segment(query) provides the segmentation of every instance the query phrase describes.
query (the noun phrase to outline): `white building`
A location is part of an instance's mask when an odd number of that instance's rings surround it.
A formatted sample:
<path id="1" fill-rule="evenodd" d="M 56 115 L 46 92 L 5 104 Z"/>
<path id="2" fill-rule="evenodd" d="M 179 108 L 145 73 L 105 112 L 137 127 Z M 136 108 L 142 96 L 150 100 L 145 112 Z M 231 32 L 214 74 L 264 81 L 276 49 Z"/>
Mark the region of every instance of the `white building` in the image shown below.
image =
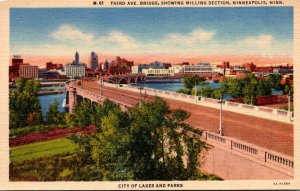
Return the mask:
<path id="1" fill-rule="evenodd" d="M 218 73 L 223 75 L 224 73 L 224 69 L 220 67 L 214 66 L 213 67 L 213 71 L 214 73 Z"/>
<path id="2" fill-rule="evenodd" d="M 183 71 L 183 67 L 180 65 L 171 65 L 173 66 L 169 68 L 172 69 L 173 69 L 175 74 L 178 73 L 182 73 Z"/>
<path id="3" fill-rule="evenodd" d="M 135 65 L 137 66 L 132 66 L 131 69 L 131 73 L 134 74 L 138 74 L 139 72 L 139 66 Z"/>
<path id="4" fill-rule="evenodd" d="M 200 64 L 192 65 L 184 65 L 182 69 L 183 71 L 183 73 L 211 73 L 213 72 L 213 68 L 211 64 L 209 63 L 198 63 Z"/>
<path id="5" fill-rule="evenodd" d="M 174 76 L 174 70 L 171 66 L 169 69 L 160 69 L 152 68 L 146 69 L 142 69 L 142 73 L 146 75 L 147 76 L 159 76 L 163 77 L 164 76 Z"/>
<path id="6" fill-rule="evenodd" d="M 86 65 L 84 64 L 76 64 L 70 63 L 72 64 L 66 64 L 65 67 L 65 72 L 67 77 L 72 78 L 76 78 L 85 77 Z"/>

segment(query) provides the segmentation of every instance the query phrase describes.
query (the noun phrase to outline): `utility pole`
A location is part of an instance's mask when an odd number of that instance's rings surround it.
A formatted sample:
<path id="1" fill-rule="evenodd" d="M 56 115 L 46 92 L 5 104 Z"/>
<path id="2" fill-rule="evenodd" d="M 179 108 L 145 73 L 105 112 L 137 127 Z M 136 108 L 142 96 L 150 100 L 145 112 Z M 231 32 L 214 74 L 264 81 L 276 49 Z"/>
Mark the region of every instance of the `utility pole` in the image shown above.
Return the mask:
<path id="1" fill-rule="evenodd" d="M 101 72 L 100 75 L 100 95 L 103 96 L 103 78 Z"/>
<path id="2" fill-rule="evenodd" d="M 288 114 L 291 121 L 291 95 L 289 90 L 288 97 Z"/>
<path id="3" fill-rule="evenodd" d="M 220 136 L 224 136 L 224 131 L 222 121 L 222 116 L 223 118 L 222 114 L 223 116 L 222 109 L 222 94 L 220 97 L 220 119 L 219 134 Z"/>

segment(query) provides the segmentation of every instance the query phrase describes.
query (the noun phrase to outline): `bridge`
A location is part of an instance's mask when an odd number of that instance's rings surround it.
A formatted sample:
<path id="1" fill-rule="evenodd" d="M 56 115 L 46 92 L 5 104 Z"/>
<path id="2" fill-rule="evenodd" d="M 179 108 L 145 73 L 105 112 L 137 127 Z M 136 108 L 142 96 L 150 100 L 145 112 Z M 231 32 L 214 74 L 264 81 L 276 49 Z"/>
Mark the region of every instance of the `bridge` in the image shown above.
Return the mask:
<path id="1" fill-rule="evenodd" d="M 111 84 L 105 83 L 100 89 L 100 83 L 96 81 L 89 81 L 80 83 L 74 82 L 67 85 L 67 97 L 70 113 L 75 103 L 83 99 L 88 99 L 95 103 L 102 103 L 106 98 L 118 104 L 122 109 L 126 111 L 128 107 L 132 107 L 140 103 L 141 100 L 150 100 L 157 96 L 161 97 L 170 105 L 170 109 L 180 108 L 190 112 L 191 116 L 186 122 L 194 127 L 202 130 L 203 134 L 201 139 L 211 146 L 203 158 L 206 162 L 202 164 L 201 170 L 218 175 L 225 179 L 289 179 L 293 178 L 294 171 L 293 152 L 294 147 L 292 115 L 287 111 L 228 102 L 222 104 L 224 109 L 223 116 L 224 136 L 218 135 L 219 125 L 219 113 L 220 101 L 201 97 L 190 96 L 166 91 L 145 88 L 143 89 L 126 85 Z"/>
<path id="2" fill-rule="evenodd" d="M 121 75 L 112 75 L 104 76 L 102 77 L 104 82 L 107 82 L 115 84 L 124 84 L 137 83 L 141 83 L 145 81 L 146 76 L 143 74 L 123 74 Z"/>

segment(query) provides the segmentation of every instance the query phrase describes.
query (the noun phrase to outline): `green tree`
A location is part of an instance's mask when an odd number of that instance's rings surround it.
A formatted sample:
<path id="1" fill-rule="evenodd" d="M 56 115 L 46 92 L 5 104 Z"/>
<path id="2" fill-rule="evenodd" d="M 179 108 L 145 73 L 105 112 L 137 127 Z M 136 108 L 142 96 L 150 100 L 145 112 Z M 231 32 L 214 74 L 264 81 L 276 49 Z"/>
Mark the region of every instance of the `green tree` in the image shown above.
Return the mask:
<path id="1" fill-rule="evenodd" d="M 16 89 L 12 90 L 10 90 L 9 95 L 9 99 L 10 121 L 10 128 L 19 127 L 23 127 L 26 125 L 32 125 L 39 124 L 43 122 L 41 108 L 39 100 L 36 94 L 39 88 L 39 83 L 38 81 L 30 80 L 26 80 L 21 78 L 16 81 Z"/>
<path id="2" fill-rule="evenodd" d="M 183 88 L 182 88 L 178 90 L 177 93 L 181 93 L 191 95 L 191 91 L 192 93 L 191 89 Z"/>
<path id="3" fill-rule="evenodd" d="M 130 160 L 132 165 L 135 180 L 184 180 L 193 179 L 197 176 L 193 173 L 198 170 L 199 161 L 198 160 L 198 155 L 200 151 L 200 147 L 188 148 L 190 146 L 196 146 L 196 141 L 203 149 L 205 144 L 197 139 L 193 139 L 190 135 L 193 129 L 193 128 L 183 122 L 190 116 L 186 111 L 180 110 L 170 111 L 167 104 L 162 100 L 157 98 L 154 102 L 145 102 L 141 107 L 137 107 L 130 111 L 130 115 L 132 119 L 131 127 L 132 137 L 131 155 Z M 188 150 L 188 154 L 186 156 L 184 147 Z M 189 144 L 192 138 L 195 144 Z M 186 161 L 188 165 L 186 167 L 185 163 Z M 183 159 L 185 155 L 187 159 Z"/>
<path id="4" fill-rule="evenodd" d="M 183 83 L 185 88 L 192 90 L 193 88 L 194 87 L 201 84 L 201 83 L 205 82 L 205 78 L 197 76 L 198 75 L 195 75 L 191 76 L 185 76 L 183 79 Z"/>
<path id="5" fill-rule="evenodd" d="M 104 180 L 129 180 L 133 178 L 132 176 L 131 169 L 128 165 L 128 160 L 130 156 L 129 152 L 129 148 L 131 139 L 129 132 L 129 126 L 130 122 L 128 114 L 124 113 L 119 108 L 115 108 L 109 111 L 108 115 L 103 117 L 101 123 L 101 133 L 98 134 L 98 139 L 94 139 L 93 144 L 92 155 L 93 159 L 96 163 L 96 167 L 102 175 Z"/>
<path id="6" fill-rule="evenodd" d="M 258 83 L 258 81 L 256 77 L 252 74 L 249 74 L 244 80 L 244 87 L 243 91 L 244 95 L 244 101 L 246 104 L 250 104 L 254 105 L 256 101 L 256 87 Z"/>
<path id="7" fill-rule="evenodd" d="M 266 80 L 259 80 L 257 85 L 256 88 L 256 96 L 267 96 L 272 94 L 272 90 L 270 85 L 268 81 Z"/>
<path id="8" fill-rule="evenodd" d="M 58 108 L 59 104 L 58 101 L 55 100 L 54 102 L 49 105 L 46 118 L 46 122 L 49 124 L 65 124 L 65 118 L 64 113 L 60 112 Z"/>
<path id="9" fill-rule="evenodd" d="M 237 78 L 235 79 L 226 79 L 224 83 L 225 85 L 226 83 L 226 92 L 232 96 L 234 98 L 239 98 L 244 97 L 244 92 L 243 90 L 245 85 L 245 81 L 246 80 Z"/>
<path id="10" fill-rule="evenodd" d="M 79 139 L 73 138 L 78 145 L 78 149 L 76 152 L 76 156 L 81 164 L 89 169 L 89 174 L 97 174 L 97 180 L 189 180 L 206 178 L 198 170 L 199 164 L 199 154 L 200 150 L 205 148 L 205 144 L 198 139 L 202 133 L 183 122 L 191 115 L 187 112 L 182 110 L 169 111 L 167 103 L 158 98 L 153 101 L 148 101 L 131 109 L 127 112 L 122 112 L 120 108 L 110 102 L 106 103 L 105 115 L 101 116 L 101 131 L 88 138 L 80 136 Z M 80 177 L 81 170 L 72 170 L 76 176 Z M 104 104 L 101 109 L 104 114 Z M 89 178 L 82 175 L 85 180 Z M 92 176 L 89 180 L 93 180 Z"/>
<path id="11" fill-rule="evenodd" d="M 292 96 L 294 92 L 293 86 L 289 85 L 285 85 L 283 91 L 284 94 L 289 94 L 289 92 Z"/>
<path id="12" fill-rule="evenodd" d="M 208 86 L 209 87 L 205 87 L 199 88 L 197 90 L 197 95 L 200 96 L 204 97 L 211 98 L 213 97 L 214 89 L 212 87 Z"/>
<path id="13" fill-rule="evenodd" d="M 281 78 L 282 78 L 280 74 L 270 74 L 270 76 L 269 74 L 267 78 L 269 85 L 270 83 L 271 88 L 275 89 L 276 90 L 282 90 L 283 88 L 283 86 L 281 84 Z"/>
<path id="14" fill-rule="evenodd" d="M 92 117 L 94 110 L 92 104 L 92 102 L 86 99 L 85 98 L 82 102 L 78 103 L 76 103 L 73 110 L 73 114 L 74 122 L 75 126 L 77 126 L 81 128 L 83 128 L 91 124 L 92 124 Z"/>

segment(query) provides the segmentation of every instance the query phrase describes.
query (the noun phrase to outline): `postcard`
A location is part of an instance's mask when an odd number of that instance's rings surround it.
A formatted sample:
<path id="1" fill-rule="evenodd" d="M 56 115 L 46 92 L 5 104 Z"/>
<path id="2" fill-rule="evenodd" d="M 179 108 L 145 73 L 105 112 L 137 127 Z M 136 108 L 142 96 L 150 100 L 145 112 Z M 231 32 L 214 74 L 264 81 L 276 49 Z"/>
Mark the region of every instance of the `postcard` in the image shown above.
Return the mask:
<path id="1" fill-rule="evenodd" d="M 99 190 L 184 190 L 237 189 L 299 189 L 299 131 L 298 102 L 299 28 L 299 2 L 295 0 L 159 0 L 78 0 L 74 1 L 2 0 L 0 4 L 0 30 L 1 52 L 0 56 L 1 88 L 0 110 L 1 142 L 0 187 L 5 190 L 38 189 L 68 190 L 72 189 Z"/>

